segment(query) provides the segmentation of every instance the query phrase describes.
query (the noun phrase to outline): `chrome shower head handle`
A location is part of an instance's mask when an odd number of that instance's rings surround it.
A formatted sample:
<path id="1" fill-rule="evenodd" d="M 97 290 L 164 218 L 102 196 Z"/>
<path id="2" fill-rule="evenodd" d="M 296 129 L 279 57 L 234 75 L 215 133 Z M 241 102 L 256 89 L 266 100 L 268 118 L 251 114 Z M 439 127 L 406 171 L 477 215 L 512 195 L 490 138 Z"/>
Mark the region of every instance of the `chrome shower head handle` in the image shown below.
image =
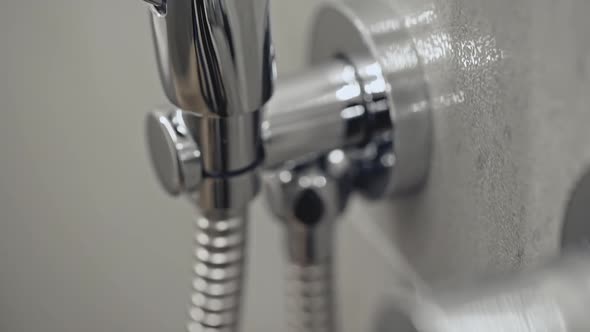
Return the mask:
<path id="1" fill-rule="evenodd" d="M 270 31 L 268 0 L 144 0 L 155 6 L 151 12 L 152 27 L 162 85 L 170 101 L 183 110 L 220 117 L 240 115 L 259 110 L 272 95 L 274 76 L 274 54 Z"/>
<path id="2" fill-rule="evenodd" d="M 198 175 L 187 173 L 186 163 L 178 154 L 183 151 L 177 147 L 180 137 L 167 124 L 171 118 L 156 113 L 148 123 L 148 134 L 155 167 L 162 182 L 170 193 L 190 193 L 189 197 L 198 202 L 202 215 L 197 224 L 198 230 L 195 253 L 195 292 L 191 309 L 190 331 L 238 331 L 239 323 L 241 287 L 244 276 L 243 266 L 248 206 L 259 190 L 258 166 L 262 164 L 261 110 L 273 93 L 274 59 L 269 23 L 268 0 L 145 0 L 153 6 L 150 14 L 160 76 L 164 90 L 169 100 L 182 111 L 179 116 L 186 125 L 186 136 L 181 139 L 199 149 L 199 168 L 187 168 Z M 199 181 L 194 185 L 187 185 L 187 177 Z"/>

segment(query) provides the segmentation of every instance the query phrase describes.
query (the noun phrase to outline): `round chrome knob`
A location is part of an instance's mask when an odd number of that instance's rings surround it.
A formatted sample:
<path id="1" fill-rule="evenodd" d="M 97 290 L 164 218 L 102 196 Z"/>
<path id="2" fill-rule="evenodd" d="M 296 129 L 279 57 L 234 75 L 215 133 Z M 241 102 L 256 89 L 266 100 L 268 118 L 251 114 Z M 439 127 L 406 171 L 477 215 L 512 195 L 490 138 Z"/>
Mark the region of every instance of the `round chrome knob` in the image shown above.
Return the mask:
<path id="1" fill-rule="evenodd" d="M 189 134 L 182 118 L 180 110 L 171 110 L 167 111 L 155 111 L 147 115 L 146 124 L 146 130 L 149 150 L 153 167 L 161 184 L 170 195 L 176 196 L 182 193 L 194 193 L 198 188 L 201 182 L 202 176 L 201 154 L 196 143 Z"/>

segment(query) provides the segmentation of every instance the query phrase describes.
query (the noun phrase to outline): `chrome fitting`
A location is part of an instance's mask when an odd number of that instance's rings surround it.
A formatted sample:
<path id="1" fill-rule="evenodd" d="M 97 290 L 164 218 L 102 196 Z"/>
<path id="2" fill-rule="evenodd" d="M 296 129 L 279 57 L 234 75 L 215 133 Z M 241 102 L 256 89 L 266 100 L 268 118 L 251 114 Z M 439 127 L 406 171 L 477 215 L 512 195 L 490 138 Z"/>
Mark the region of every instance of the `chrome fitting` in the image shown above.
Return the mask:
<path id="1" fill-rule="evenodd" d="M 287 246 L 287 265 L 286 282 L 287 286 L 288 326 L 291 332 L 335 332 L 337 325 L 332 264 L 333 260 L 333 245 L 335 233 L 334 229 L 337 219 L 344 210 L 349 194 L 345 188 L 350 182 L 346 177 L 345 163 L 342 161 L 332 167 L 325 164 L 329 160 L 318 160 L 318 161 L 292 168 L 284 168 L 269 175 L 265 182 L 267 198 L 272 212 L 285 223 L 285 239 Z"/>
<path id="2" fill-rule="evenodd" d="M 256 168 L 262 163 L 263 153 L 261 134 L 261 111 L 273 92 L 275 71 L 274 66 L 274 52 L 270 33 L 268 0 L 220 0 L 210 1 L 176 0 L 172 1 L 150 0 L 151 4 L 160 7 L 165 6 L 165 10 L 150 10 L 153 37 L 162 86 L 170 102 L 183 111 L 184 122 L 192 139 L 200 146 L 203 175 L 203 179 L 214 178 L 216 182 L 246 173 L 257 175 Z M 250 195 L 241 199 L 245 201 L 253 200 L 259 186 L 258 181 L 250 181 L 253 185 L 247 190 L 239 192 Z M 222 196 L 227 194 L 215 193 Z"/>
<path id="3" fill-rule="evenodd" d="M 232 187 L 249 199 L 256 195 L 259 186 L 256 179 L 243 179 L 250 187 L 247 191 L 221 180 L 247 172 L 257 175 L 256 168 L 261 165 L 268 169 L 276 169 L 287 163 L 305 163 L 337 149 L 343 150 L 352 165 L 354 189 L 373 199 L 414 191 L 426 181 L 430 161 L 431 131 L 431 113 L 429 97 L 420 60 L 412 41 L 403 24 L 394 24 L 397 16 L 388 5 L 377 1 L 371 6 L 354 2 L 347 3 L 331 2 L 324 5 L 316 16 L 311 42 L 310 69 L 294 77 L 283 79 L 263 114 L 259 109 L 268 100 L 273 89 L 272 49 L 266 20 L 256 23 L 251 36 L 239 29 L 253 18 L 253 12 L 259 11 L 267 15 L 267 7 L 227 0 L 227 6 L 208 8 L 208 2 L 181 0 L 167 3 L 169 9 L 166 15 L 151 13 L 163 84 L 170 100 L 183 111 L 178 113 L 187 134 L 181 138 L 200 148 L 201 174 L 191 163 L 190 173 L 182 169 L 183 161 L 176 155 L 176 141 L 179 136 L 156 120 L 151 130 L 161 133 L 149 134 L 154 163 L 168 191 L 177 193 L 184 187 L 194 191 L 196 182 L 209 181 L 207 188 Z M 226 54 L 221 51 L 224 47 L 243 45 L 248 42 L 254 45 L 252 54 Z M 207 35 L 201 28 L 207 23 L 212 32 L 224 27 L 237 29 L 235 35 L 226 33 Z M 235 193 L 208 192 L 203 194 L 218 202 L 223 197 L 237 197 Z M 217 22 L 213 13 L 228 9 L 229 22 Z M 188 13 L 195 9 L 196 30 L 189 27 Z M 238 8 L 244 8 L 244 17 L 235 13 Z M 198 52 L 180 52 L 184 47 Z M 158 145 L 153 137 L 157 137 L 164 142 Z M 188 179 L 193 183 L 179 184 Z M 230 206 L 216 203 L 211 206 Z M 195 72 L 185 72 L 192 67 Z"/>
<path id="4" fill-rule="evenodd" d="M 353 66 L 363 94 L 369 137 L 360 148 L 350 152 L 351 157 L 356 160 L 358 165 L 357 188 L 369 197 L 375 199 L 416 191 L 426 180 L 430 164 L 431 142 L 431 104 L 421 61 L 413 41 L 399 17 L 387 3 L 376 0 L 370 4 L 356 1 L 338 2 L 327 2 L 317 13 L 312 31 L 310 64 L 320 65 L 335 59 L 343 59 Z"/>
<path id="5" fill-rule="evenodd" d="M 285 222 L 288 263 L 287 285 L 289 328 L 295 332 L 336 332 L 336 325 L 332 275 L 334 221 L 344 210 L 349 196 L 354 190 L 374 200 L 415 191 L 426 181 L 430 160 L 431 132 L 431 115 L 430 102 L 420 61 L 412 40 L 402 24 L 394 24 L 395 15 L 387 5 L 376 2 L 371 4 L 331 2 L 318 11 L 312 33 L 310 70 L 279 84 L 274 98 L 269 102 L 267 119 L 263 126 L 266 152 L 265 165 L 274 171 L 265 181 L 269 205 L 276 216 Z"/>
<path id="6" fill-rule="evenodd" d="M 425 182 L 429 170 L 431 143 L 431 112 L 429 96 L 420 60 L 412 41 L 402 24 L 393 24 L 396 16 L 389 6 L 375 1 L 371 6 L 356 2 L 329 2 L 322 7 L 316 16 L 311 43 L 310 70 L 279 80 L 275 95 L 269 102 L 263 130 L 265 142 L 265 167 L 276 168 L 286 162 L 304 162 L 326 154 L 335 149 L 343 149 L 353 164 L 354 182 L 357 191 L 372 199 L 379 199 L 387 196 L 404 194 L 415 191 Z"/>
<path id="7" fill-rule="evenodd" d="M 228 232 L 234 237 L 245 238 L 248 206 L 259 190 L 260 184 L 258 168 L 262 163 L 263 151 L 261 132 L 262 110 L 272 94 L 275 76 L 273 47 L 270 33 L 268 0 L 173 0 L 167 1 L 149 0 L 153 6 L 150 12 L 153 36 L 162 86 L 170 102 L 178 108 L 172 117 L 157 113 L 148 118 L 148 136 L 153 162 L 160 181 L 169 193 L 176 195 L 185 192 L 200 208 L 202 215 L 197 226 L 197 235 L 206 234 L 212 241 L 205 243 L 197 241 L 195 265 L 221 274 L 234 273 L 236 289 L 225 290 L 226 279 L 214 280 L 201 278 L 202 268 L 194 269 L 198 281 L 194 298 L 199 298 L 190 309 L 190 331 L 235 331 L 239 329 L 240 302 L 245 243 L 227 244 Z M 213 304 L 219 302 L 219 294 L 211 293 L 217 289 L 222 289 L 223 302 L 232 304 L 231 308 L 217 309 Z M 198 158 L 185 161 L 183 144 L 191 146 L 193 155 L 198 154 Z M 174 125 L 175 118 L 186 130 L 183 136 Z M 227 231 L 225 227 L 238 220 L 241 226 Z M 239 252 L 239 258 L 226 264 L 226 260 L 235 257 Z"/>
<path id="8" fill-rule="evenodd" d="M 147 123 L 148 139 L 154 167 L 163 186 L 172 195 L 184 193 L 201 208 L 203 214 L 197 225 L 198 234 L 205 234 L 207 241 L 197 241 L 195 297 L 191 311 L 190 331 L 237 331 L 238 321 L 248 204 L 258 194 L 260 169 L 265 168 L 271 175 L 267 182 L 272 210 L 286 222 L 290 263 L 303 283 L 318 277 L 325 289 L 330 289 L 333 221 L 344 211 L 349 195 L 356 191 L 374 199 L 415 191 L 426 181 L 430 161 L 431 119 L 430 101 L 418 54 L 403 24 L 393 24 L 397 16 L 388 5 L 375 0 L 373 4 L 333 2 L 324 5 L 316 16 L 312 34 L 309 70 L 282 81 L 273 98 L 275 72 L 273 48 L 269 30 L 268 0 L 169 0 L 145 0 L 155 6 L 150 15 L 162 85 L 169 100 L 175 107 L 149 115 Z M 318 295 L 325 305 L 315 316 L 300 316 L 296 331 L 333 331 L 331 290 Z M 236 275 L 229 288 L 224 288 L 228 280 L 203 279 L 212 271 Z M 221 315 L 212 306 L 220 295 L 212 293 L 212 289 L 222 289 L 224 307 Z M 241 257 L 230 264 L 216 262 L 235 257 Z M 228 237 L 240 239 L 239 243 L 227 242 Z M 299 297 L 307 305 L 316 302 Z"/>
<path id="9" fill-rule="evenodd" d="M 332 226 L 340 215 L 344 212 L 350 193 L 350 182 L 347 169 L 342 169 L 347 163 L 343 160 L 337 161 L 338 165 L 331 166 L 328 158 L 321 158 L 313 162 L 293 167 L 287 167 L 265 174 L 265 193 L 269 207 L 275 216 L 286 223 L 288 231 L 287 241 L 289 245 L 289 257 L 295 262 L 302 265 L 316 264 L 331 256 L 331 246 Z"/>
<path id="10" fill-rule="evenodd" d="M 202 163 L 200 150 L 190 134 L 180 111 L 172 107 L 165 107 L 149 114 L 146 119 L 146 133 L 152 164 L 158 179 L 163 187 L 170 195 L 175 196 L 183 193 L 190 194 L 199 190 L 202 179 Z"/>

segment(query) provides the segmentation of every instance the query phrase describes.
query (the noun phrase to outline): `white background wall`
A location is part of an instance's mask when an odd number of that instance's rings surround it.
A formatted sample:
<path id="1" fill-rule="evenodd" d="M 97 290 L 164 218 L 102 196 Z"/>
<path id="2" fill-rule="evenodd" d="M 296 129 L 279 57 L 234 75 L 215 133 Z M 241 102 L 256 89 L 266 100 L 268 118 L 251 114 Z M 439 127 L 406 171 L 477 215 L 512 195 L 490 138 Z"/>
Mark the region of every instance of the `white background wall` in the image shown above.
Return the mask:
<path id="1" fill-rule="evenodd" d="M 185 201 L 168 199 L 157 185 L 149 166 L 143 139 L 143 116 L 152 106 L 164 102 L 157 77 L 144 4 L 138 1 L 5 0 L 0 9 L 0 331 L 23 332 L 181 331 L 184 327 L 190 280 L 192 209 Z M 590 38 L 587 18 L 590 6 L 586 0 L 389 0 L 401 16 L 430 17 L 429 27 L 416 32 L 416 39 L 435 48 L 426 70 L 435 106 L 435 144 L 431 177 L 425 192 L 413 198 L 372 205 L 356 201 L 341 229 L 339 276 L 345 331 L 367 331 L 381 298 L 395 287 L 395 256 L 380 256 L 350 225 L 381 228 L 370 237 L 385 254 L 394 252 L 389 248 L 395 241 L 421 276 L 429 281 L 466 278 L 490 270 L 508 270 L 533 264 L 557 252 L 561 220 L 570 189 L 590 162 L 590 110 Z M 252 224 L 251 260 L 245 331 L 283 331 L 281 240 L 280 228 L 259 206 Z M 272 1 L 274 27 L 281 73 L 301 67 L 308 14 L 316 0 Z"/>

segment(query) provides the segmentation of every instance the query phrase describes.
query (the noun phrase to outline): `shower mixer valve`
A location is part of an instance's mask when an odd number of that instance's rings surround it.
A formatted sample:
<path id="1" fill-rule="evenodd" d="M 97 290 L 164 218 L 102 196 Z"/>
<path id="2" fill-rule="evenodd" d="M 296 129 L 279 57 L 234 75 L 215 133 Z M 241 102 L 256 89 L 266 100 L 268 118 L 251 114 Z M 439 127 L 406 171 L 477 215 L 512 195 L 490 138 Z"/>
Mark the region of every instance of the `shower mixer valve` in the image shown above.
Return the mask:
<path id="1" fill-rule="evenodd" d="M 373 199 L 413 192 L 425 181 L 429 165 L 431 120 L 428 94 L 419 59 L 412 41 L 402 25 L 386 24 L 397 17 L 387 5 L 375 0 L 368 3 L 327 3 L 317 12 L 309 47 L 311 51 L 308 68 L 296 75 L 275 81 L 276 72 L 267 0 L 146 0 L 150 5 L 151 25 L 162 86 L 171 105 L 151 113 L 147 119 L 147 137 L 154 168 L 162 185 L 170 195 L 186 195 L 201 210 L 197 224 L 193 289 L 189 331 L 238 331 L 239 324 L 249 203 L 259 192 L 264 174 L 271 211 L 285 223 L 287 238 L 293 318 L 289 326 L 295 331 L 336 331 L 331 286 L 332 237 L 335 220 L 344 211 L 348 197 L 357 192 Z"/>

